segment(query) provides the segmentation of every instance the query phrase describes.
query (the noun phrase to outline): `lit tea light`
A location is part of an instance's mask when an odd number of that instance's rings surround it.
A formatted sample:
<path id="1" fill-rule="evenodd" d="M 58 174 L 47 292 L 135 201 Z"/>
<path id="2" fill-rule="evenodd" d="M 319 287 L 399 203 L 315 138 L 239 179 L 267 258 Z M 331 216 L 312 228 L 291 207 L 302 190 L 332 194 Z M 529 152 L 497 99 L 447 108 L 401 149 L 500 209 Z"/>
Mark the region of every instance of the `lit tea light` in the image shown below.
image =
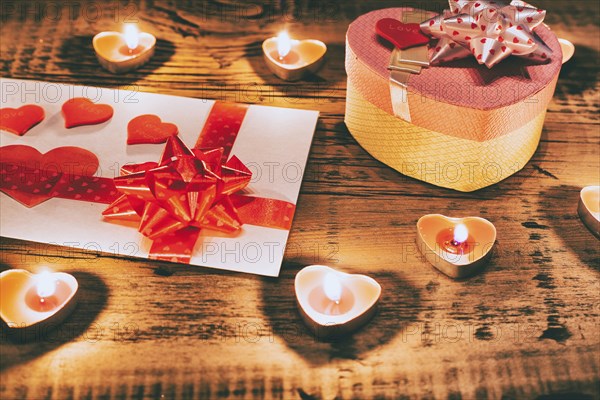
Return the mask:
<path id="1" fill-rule="evenodd" d="M 578 213 L 583 223 L 596 237 L 600 238 L 600 186 L 588 186 L 581 190 L 578 208 Z"/>
<path id="2" fill-rule="evenodd" d="M 315 72 L 321 67 L 327 48 L 323 42 L 316 40 L 309 39 L 305 40 L 297 40 L 291 39 L 288 33 L 284 31 L 277 36 L 264 40 L 262 47 L 266 64 L 273 73 L 282 79 L 289 81 L 295 81 L 300 79 L 308 72 Z"/>
<path id="3" fill-rule="evenodd" d="M 419 249 L 430 263 L 440 271 L 453 278 L 463 278 L 473 274 L 488 262 L 496 239 L 496 230 L 493 224 L 487 220 L 478 217 L 456 218 L 450 218 L 439 214 L 422 216 L 417 223 L 417 242 Z"/>
<path id="4" fill-rule="evenodd" d="M 140 32 L 135 24 L 126 24 L 123 33 L 110 31 L 97 34 L 93 39 L 93 46 L 100 64 L 109 71 L 115 73 L 121 73 L 138 68 L 148 62 L 153 55 L 156 43 L 156 39 L 152 34 L 144 32 Z"/>
<path id="5" fill-rule="evenodd" d="M 326 266 L 314 265 L 302 269 L 295 277 L 295 291 L 300 312 L 304 320 L 317 336 L 322 337 L 336 336 L 354 331 L 367 322 L 374 315 L 377 303 L 381 294 L 381 286 L 372 278 L 362 275 L 356 275 L 344 273 Z"/>
<path id="6" fill-rule="evenodd" d="M 0 273 L 0 318 L 12 329 L 20 330 L 48 322 L 57 323 L 63 320 L 73 310 L 76 303 L 75 298 L 78 288 L 78 284 L 75 278 L 69 274 L 44 271 L 36 275 L 21 269 L 10 269 Z"/>

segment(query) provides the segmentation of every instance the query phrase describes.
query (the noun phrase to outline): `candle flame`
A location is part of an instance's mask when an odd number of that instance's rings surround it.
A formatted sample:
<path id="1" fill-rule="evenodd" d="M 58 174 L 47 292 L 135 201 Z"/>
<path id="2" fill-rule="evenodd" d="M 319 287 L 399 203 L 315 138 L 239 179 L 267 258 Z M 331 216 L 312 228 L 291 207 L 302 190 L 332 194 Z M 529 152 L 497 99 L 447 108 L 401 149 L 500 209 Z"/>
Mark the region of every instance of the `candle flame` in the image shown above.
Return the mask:
<path id="1" fill-rule="evenodd" d="M 459 243 L 464 243 L 468 238 L 468 233 L 469 235 L 468 228 L 463 224 L 458 224 L 454 229 L 454 242 Z"/>
<path id="2" fill-rule="evenodd" d="M 51 296 L 54 294 L 56 287 L 56 279 L 54 279 L 51 273 L 47 271 L 45 271 L 37 275 L 37 293 L 40 298 L 46 298 Z"/>
<path id="3" fill-rule="evenodd" d="M 288 55 L 291 50 L 292 44 L 292 42 L 287 32 L 283 31 L 278 35 L 277 40 L 277 48 L 279 55 L 280 58 L 283 58 Z"/>
<path id="4" fill-rule="evenodd" d="M 325 275 L 323 285 L 325 294 L 328 298 L 336 303 L 339 303 L 342 293 L 342 286 L 340 281 L 338 277 L 333 273 L 330 272 Z"/>
<path id="5" fill-rule="evenodd" d="M 127 47 L 131 50 L 133 50 L 137 48 L 139 43 L 139 33 L 137 28 L 136 25 L 132 24 L 127 24 L 126 26 L 125 24 L 124 35 L 125 40 Z"/>

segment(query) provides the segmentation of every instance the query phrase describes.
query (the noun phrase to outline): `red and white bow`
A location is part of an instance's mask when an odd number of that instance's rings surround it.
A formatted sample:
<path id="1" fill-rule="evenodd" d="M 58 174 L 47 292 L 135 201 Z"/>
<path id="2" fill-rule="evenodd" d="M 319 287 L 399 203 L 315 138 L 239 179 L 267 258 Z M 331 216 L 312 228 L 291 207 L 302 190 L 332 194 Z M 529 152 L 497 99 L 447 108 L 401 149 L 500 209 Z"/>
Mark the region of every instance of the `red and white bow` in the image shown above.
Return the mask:
<path id="1" fill-rule="evenodd" d="M 479 63 L 491 68 L 509 56 L 514 55 L 541 63 L 549 60 L 552 50 L 532 31 L 543 22 L 546 12 L 520 0 L 514 0 L 508 5 L 499 1 L 477 0 L 449 0 L 450 10 L 445 10 L 444 13 L 421 23 L 421 30 L 425 33 L 440 40 L 434 49 L 430 64 L 435 65 L 467 57 L 472 54 Z"/>

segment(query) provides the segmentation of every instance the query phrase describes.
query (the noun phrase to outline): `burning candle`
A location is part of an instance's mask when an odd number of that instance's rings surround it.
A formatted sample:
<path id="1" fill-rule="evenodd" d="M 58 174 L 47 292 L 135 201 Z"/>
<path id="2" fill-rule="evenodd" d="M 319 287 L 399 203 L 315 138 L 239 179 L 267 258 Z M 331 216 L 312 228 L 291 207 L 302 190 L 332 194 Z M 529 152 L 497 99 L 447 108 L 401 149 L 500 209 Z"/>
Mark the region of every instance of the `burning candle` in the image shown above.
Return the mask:
<path id="1" fill-rule="evenodd" d="M 45 271 L 35 276 L 35 282 L 27 292 L 25 298 L 26 303 L 32 310 L 40 312 L 48 312 L 57 308 L 67 300 L 73 290 L 63 281 L 58 279 L 52 273 Z"/>
<path id="2" fill-rule="evenodd" d="M 445 251 L 451 254 L 462 255 L 469 253 L 471 250 L 471 246 L 469 246 L 469 232 L 467 226 L 461 223 L 452 228 L 445 229 L 440 232 L 436 241 L 443 249 Z M 471 243 L 474 241 L 471 237 Z"/>
<path id="3" fill-rule="evenodd" d="M 355 330 L 366 323 L 374 314 L 381 292 L 381 286 L 374 280 L 368 276 L 348 274 L 338 271 L 326 266 L 314 265 L 302 269 L 295 277 L 295 291 L 300 312 L 307 325 L 320 337 L 326 337 L 344 334 Z"/>
<path id="4" fill-rule="evenodd" d="M 93 46 L 100 64 L 109 71 L 115 73 L 120 73 L 132 70 L 140 67 L 150 60 L 154 53 L 156 38 L 151 34 L 144 32 L 140 32 L 135 24 L 126 24 L 123 33 L 110 31 L 97 34 L 93 39 Z"/>
<path id="5" fill-rule="evenodd" d="M 78 284 L 74 276 L 64 273 L 53 273 L 46 270 L 36 275 L 21 269 L 10 269 L 0 273 L 0 316 L 9 327 L 16 330 L 32 327 L 44 322 L 50 322 L 57 323 L 61 321 L 75 308 L 75 295 L 78 289 Z"/>
<path id="6" fill-rule="evenodd" d="M 596 237 L 600 238 L 600 186 L 589 186 L 581 189 L 578 207 L 578 213 L 583 223 Z"/>
<path id="7" fill-rule="evenodd" d="M 301 79 L 306 72 L 316 72 L 322 64 L 327 48 L 323 42 L 316 40 L 297 40 L 291 39 L 288 33 L 284 31 L 277 36 L 265 40 L 262 46 L 266 64 L 273 73 L 282 79 L 289 81 L 293 81 Z"/>
<path id="8" fill-rule="evenodd" d="M 461 278 L 471 275 L 487 263 L 496 239 L 496 230 L 493 224 L 485 219 L 476 217 L 458 218 L 451 218 L 441 215 L 427 215 L 419 219 L 417 226 L 417 244 L 420 250 L 429 262 L 440 271 L 453 278 Z"/>

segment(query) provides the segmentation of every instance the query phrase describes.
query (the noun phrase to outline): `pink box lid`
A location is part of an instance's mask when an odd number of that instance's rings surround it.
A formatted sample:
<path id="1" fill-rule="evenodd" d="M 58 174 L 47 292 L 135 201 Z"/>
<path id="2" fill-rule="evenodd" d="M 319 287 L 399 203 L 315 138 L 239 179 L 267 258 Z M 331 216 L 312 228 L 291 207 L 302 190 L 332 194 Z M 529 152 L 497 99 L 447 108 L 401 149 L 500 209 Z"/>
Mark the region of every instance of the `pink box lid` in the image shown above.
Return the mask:
<path id="1" fill-rule="evenodd" d="M 451 63 L 446 66 L 426 67 L 421 74 L 413 74 L 409 81 L 410 90 L 442 102 L 478 110 L 491 110 L 508 106 L 529 98 L 544 89 L 556 79 L 562 64 L 562 54 L 559 42 L 556 37 L 547 26 L 541 25 L 534 31 L 554 51 L 547 64 L 533 64 L 524 59 L 512 56 L 502 62 L 490 70 L 484 65 L 479 65 L 473 57 Z M 381 85 L 387 85 L 390 73 L 388 67 L 393 46 L 376 34 L 375 27 L 377 21 L 383 18 L 395 18 L 402 21 L 403 12 L 421 12 L 424 20 L 436 15 L 426 11 L 407 8 L 389 8 L 373 11 L 363 15 L 350 24 L 347 34 L 347 44 L 360 62 L 381 78 L 376 80 Z M 387 87 L 376 88 L 370 87 L 363 95 L 371 102 L 387 112 L 392 112 L 391 102 Z"/>

